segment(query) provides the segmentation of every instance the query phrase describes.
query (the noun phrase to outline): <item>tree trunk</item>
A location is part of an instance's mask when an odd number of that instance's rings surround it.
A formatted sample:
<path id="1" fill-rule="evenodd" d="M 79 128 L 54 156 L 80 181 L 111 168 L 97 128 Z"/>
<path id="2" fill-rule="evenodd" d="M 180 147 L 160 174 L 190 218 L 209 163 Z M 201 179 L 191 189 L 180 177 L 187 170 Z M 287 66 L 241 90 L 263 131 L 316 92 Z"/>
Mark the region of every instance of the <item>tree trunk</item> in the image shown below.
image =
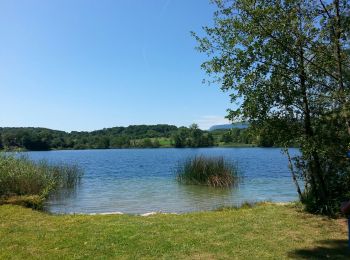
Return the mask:
<path id="1" fill-rule="evenodd" d="M 291 171 L 293 181 L 296 186 L 299 197 L 300 200 L 303 201 L 303 195 L 298 182 L 295 171 L 294 172 L 293 162 L 292 162 L 287 146 L 286 148 L 285 146 L 284 151 L 287 155 L 289 163 L 289 167 Z"/>
<path id="2" fill-rule="evenodd" d="M 307 93 L 306 79 L 304 54 L 303 45 L 300 39 L 299 46 L 299 56 L 300 60 L 299 65 L 300 72 L 299 73 L 299 77 L 302 95 L 304 110 L 304 129 L 306 137 L 309 142 L 314 142 L 314 132 L 311 125 L 311 115 Z M 316 183 L 315 187 L 313 187 L 314 193 L 319 199 L 325 203 L 327 199 L 327 191 L 325 182 L 323 176 L 319 156 L 317 152 L 313 146 L 310 155 L 311 155 L 309 165 L 309 171 L 311 176 L 312 182 Z M 314 146 L 314 144 L 311 145 Z"/>

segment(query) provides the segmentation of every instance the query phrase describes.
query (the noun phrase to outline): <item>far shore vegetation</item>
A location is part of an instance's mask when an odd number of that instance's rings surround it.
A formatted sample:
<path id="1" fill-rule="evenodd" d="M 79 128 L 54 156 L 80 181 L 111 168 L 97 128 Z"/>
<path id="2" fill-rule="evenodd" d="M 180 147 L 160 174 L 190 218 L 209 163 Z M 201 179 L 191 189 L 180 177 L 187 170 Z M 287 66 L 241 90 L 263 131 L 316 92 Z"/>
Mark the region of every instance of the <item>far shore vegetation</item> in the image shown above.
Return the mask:
<path id="1" fill-rule="evenodd" d="M 234 164 L 228 161 L 223 157 L 213 157 L 200 156 L 191 158 L 179 165 L 176 175 L 177 180 L 181 183 L 187 184 L 200 185 L 205 185 L 213 187 L 225 188 L 229 188 L 234 186 L 238 181 L 239 175 L 237 165 Z"/>
<path id="2" fill-rule="evenodd" d="M 0 153 L 0 204 L 16 204 L 36 209 L 42 209 L 44 201 L 48 198 L 49 195 L 62 189 L 74 189 L 78 184 L 82 175 L 82 171 L 77 165 L 52 165 L 45 161 L 35 162 L 30 160 L 25 156 L 17 157 L 10 155 L 5 155 Z"/>
<path id="3" fill-rule="evenodd" d="M 219 129 L 211 131 L 204 131 L 198 128 L 197 124 L 193 124 L 189 127 L 177 127 L 172 125 L 160 124 L 158 125 L 133 125 L 126 127 L 115 127 L 89 132 L 79 132 L 73 131 L 69 133 L 62 131 L 54 130 L 43 128 L 21 127 L 8 127 L 0 128 L 0 150 L 11 151 L 41 151 L 71 149 L 98 149 L 131 148 L 180 148 L 213 147 L 217 146 L 222 147 L 250 147 L 255 146 L 266 147 L 281 146 L 275 142 L 273 136 L 268 133 L 253 135 L 250 128 Z"/>

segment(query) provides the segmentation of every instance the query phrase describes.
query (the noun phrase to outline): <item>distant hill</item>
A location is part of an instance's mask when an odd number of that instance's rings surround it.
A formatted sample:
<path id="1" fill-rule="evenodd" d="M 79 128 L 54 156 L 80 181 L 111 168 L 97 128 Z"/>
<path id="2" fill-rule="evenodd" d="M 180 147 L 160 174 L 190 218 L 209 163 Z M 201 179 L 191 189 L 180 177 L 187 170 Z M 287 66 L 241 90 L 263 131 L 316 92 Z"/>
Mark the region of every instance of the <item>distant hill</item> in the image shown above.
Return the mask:
<path id="1" fill-rule="evenodd" d="M 235 128 L 244 129 L 248 127 L 249 125 L 248 123 L 242 122 L 238 122 L 240 123 L 226 124 L 219 125 L 215 125 L 211 127 L 210 127 L 209 131 L 220 130 L 231 129 Z"/>

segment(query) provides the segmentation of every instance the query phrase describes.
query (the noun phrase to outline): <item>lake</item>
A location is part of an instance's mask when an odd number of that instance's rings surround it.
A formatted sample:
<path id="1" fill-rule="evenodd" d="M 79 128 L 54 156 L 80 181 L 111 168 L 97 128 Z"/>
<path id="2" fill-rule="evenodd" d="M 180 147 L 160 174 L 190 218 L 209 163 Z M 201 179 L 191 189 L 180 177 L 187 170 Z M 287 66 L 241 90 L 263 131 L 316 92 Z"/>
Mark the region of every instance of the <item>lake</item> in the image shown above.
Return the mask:
<path id="1" fill-rule="evenodd" d="M 73 150 L 38 152 L 27 152 L 30 159 L 37 160 L 45 159 L 55 164 L 64 163 L 71 163 L 79 165 L 84 171 L 84 175 L 78 188 L 73 192 L 59 196 L 51 196 L 46 205 L 46 209 L 53 213 L 88 213 L 119 212 L 137 214 L 156 211 L 178 213 L 207 210 L 211 210 L 223 206 L 236 206 L 246 201 L 252 202 L 263 201 L 286 202 L 298 199 L 288 166 L 288 161 L 279 148 L 204 148 L 188 149 L 162 148 L 160 149 L 121 149 L 99 150 Z M 175 172 L 179 162 L 198 155 L 215 156 L 222 156 L 237 163 L 243 177 L 237 188 L 229 189 L 220 189 L 201 186 L 179 184 L 175 179 Z M 290 149 L 291 155 L 298 154 L 298 149 Z"/>

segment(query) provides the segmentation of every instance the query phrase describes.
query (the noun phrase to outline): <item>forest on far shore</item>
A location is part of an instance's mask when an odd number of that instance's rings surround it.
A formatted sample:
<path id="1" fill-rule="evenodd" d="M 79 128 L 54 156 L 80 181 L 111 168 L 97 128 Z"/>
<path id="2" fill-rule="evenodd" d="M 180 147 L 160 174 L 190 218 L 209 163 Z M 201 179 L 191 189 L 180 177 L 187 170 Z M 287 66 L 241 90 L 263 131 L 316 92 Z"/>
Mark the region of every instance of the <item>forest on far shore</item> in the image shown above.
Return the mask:
<path id="1" fill-rule="evenodd" d="M 161 124 L 156 125 L 131 125 L 127 127 L 116 127 L 88 132 L 82 131 L 80 132 L 76 131 L 68 132 L 44 128 L 24 127 L 8 127 L 0 128 L 0 149 L 12 151 L 15 150 L 37 150 L 84 149 L 137 148 L 147 148 L 170 147 L 182 148 L 189 147 L 195 148 L 198 147 L 231 146 L 244 145 L 270 147 L 275 145 L 272 138 L 259 136 L 255 136 L 247 129 L 234 128 L 229 130 L 225 129 L 210 131 L 202 131 L 195 123 L 188 127 L 178 127 L 173 125 Z"/>

